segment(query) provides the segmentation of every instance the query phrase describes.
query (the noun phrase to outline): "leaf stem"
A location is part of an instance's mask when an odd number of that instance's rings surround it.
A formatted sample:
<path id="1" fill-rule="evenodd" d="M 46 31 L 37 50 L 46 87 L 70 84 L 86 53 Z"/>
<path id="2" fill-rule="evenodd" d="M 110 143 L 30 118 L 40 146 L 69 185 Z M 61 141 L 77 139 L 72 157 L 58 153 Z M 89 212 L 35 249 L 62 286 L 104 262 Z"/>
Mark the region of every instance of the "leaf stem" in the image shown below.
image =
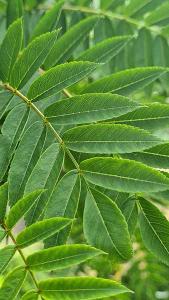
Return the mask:
<path id="1" fill-rule="evenodd" d="M 50 129 L 54 136 L 57 141 L 61 145 L 62 149 L 66 152 L 72 161 L 74 165 L 78 171 L 79 173 L 80 169 L 79 165 L 78 163 L 70 151 L 66 146 L 64 143 L 64 142 L 53 126 L 48 120 L 43 113 L 39 110 L 37 106 L 33 103 L 24 95 L 19 91 L 8 84 L 2 84 L 1 86 L 5 89 L 9 91 L 13 94 L 17 96 L 23 101 L 33 110 L 37 113 L 37 114 L 42 120 L 46 126 Z"/>

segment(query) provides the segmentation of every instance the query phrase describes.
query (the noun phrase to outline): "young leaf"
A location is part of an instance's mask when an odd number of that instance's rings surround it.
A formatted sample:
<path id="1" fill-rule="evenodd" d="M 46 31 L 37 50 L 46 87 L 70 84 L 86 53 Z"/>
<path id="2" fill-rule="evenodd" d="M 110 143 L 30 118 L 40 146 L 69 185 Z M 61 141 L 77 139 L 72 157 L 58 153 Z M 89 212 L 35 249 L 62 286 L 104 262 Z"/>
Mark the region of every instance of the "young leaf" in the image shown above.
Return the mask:
<path id="1" fill-rule="evenodd" d="M 0 225 L 3 222 L 6 214 L 6 210 L 8 199 L 8 183 L 6 183 L 0 186 Z"/>
<path id="2" fill-rule="evenodd" d="M 58 33 L 58 31 L 52 31 L 54 32 L 44 34 L 32 41 L 24 50 L 14 65 L 12 72 L 11 71 L 10 82 L 11 86 L 16 87 L 14 88 L 20 89 L 24 86 L 43 63 L 51 48 L 54 44 L 56 40 Z"/>
<path id="3" fill-rule="evenodd" d="M 155 206 L 150 202 L 142 198 L 139 201 L 139 202 L 141 209 L 140 220 L 139 218 L 140 224 L 140 229 L 143 241 L 146 247 L 159 259 L 164 263 L 168 265 L 169 265 L 169 238 L 168 234 L 169 230 L 169 224 L 168 220 L 164 217 L 157 207 Z"/>
<path id="4" fill-rule="evenodd" d="M 132 257 L 132 248 L 128 231 L 127 224 L 121 212 L 113 201 L 109 198 L 103 194 L 95 190 L 89 190 L 85 201 L 84 218 L 83 222 L 84 226 L 84 233 L 86 240 L 87 238 L 88 243 L 108 253 L 113 259 L 117 260 L 124 261 Z"/>
<path id="5" fill-rule="evenodd" d="M 96 256 L 105 253 L 97 249 L 87 245 L 78 245 L 72 244 L 74 245 L 66 245 L 54 247 L 47 249 L 39 251 L 27 257 L 27 264 L 31 270 L 40 271 L 46 271 L 62 269 L 67 268 L 72 266 L 83 262 Z"/>
<path id="6" fill-rule="evenodd" d="M 41 153 L 43 142 L 44 128 L 42 123 L 41 122 L 37 122 L 28 128 L 28 129 L 24 134 L 16 151 L 10 168 L 8 180 L 9 180 L 9 200 L 11 205 L 13 205 L 17 200 L 23 196 L 23 194 L 25 187 L 27 181 Z"/>
<path id="7" fill-rule="evenodd" d="M 7 274 L 7 275 L 4 279 L 4 280 L 0 289 L 0 300 L 8 299 L 11 300 L 17 299 L 16 298 L 21 288 L 27 274 L 27 272 L 24 267 L 17 267 L 19 268 L 15 268 L 14 270 Z"/>
<path id="8" fill-rule="evenodd" d="M 129 126 L 112 124 L 94 124 L 90 125 L 85 125 L 72 128 L 65 132 L 63 136 L 63 139 L 67 147 L 72 150 L 79 152 L 88 153 L 103 153 L 107 154 L 124 153 L 131 153 L 136 151 L 140 151 L 162 143 L 162 140 L 150 134 L 146 131 Z"/>
<path id="9" fill-rule="evenodd" d="M 71 28 L 60 38 L 52 49 L 47 58 L 45 62 L 45 69 L 48 69 L 57 64 L 59 64 L 63 63 L 70 58 L 73 52 L 79 44 L 80 42 L 84 40 L 94 26 L 98 19 L 98 16 L 94 16 L 86 18 L 85 19 L 79 22 Z"/>
<path id="10" fill-rule="evenodd" d="M 1 249 L 0 250 L 0 274 L 2 274 L 2 273 L 6 268 L 8 264 L 14 255 L 16 250 L 16 247 L 12 245 L 10 245 L 5 247 Z"/>
<path id="11" fill-rule="evenodd" d="M 88 49 L 79 56 L 76 60 L 85 61 L 89 61 L 99 63 L 106 63 L 108 62 L 120 52 L 126 45 L 131 38 L 131 36 L 118 36 L 120 37 L 115 37 L 107 39 L 97 44 L 93 47 L 90 49 Z"/>
<path id="12" fill-rule="evenodd" d="M 40 20 L 35 27 L 33 31 L 32 37 L 31 40 L 32 40 L 36 37 L 48 32 L 50 32 L 56 28 L 58 24 L 59 19 L 61 12 L 62 7 L 64 3 L 64 1 L 62 0 L 55 4 L 54 4 L 52 8 L 45 13 L 46 14 L 42 16 Z"/>
<path id="13" fill-rule="evenodd" d="M 45 115 L 50 122 L 58 124 L 78 124 L 89 123 L 114 118 L 136 109 L 140 107 L 140 104 L 120 95 L 114 95 L 107 93 L 94 93 L 92 94 L 86 94 L 78 96 L 71 97 L 71 99 L 67 99 L 61 100 L 47 107 L 45 111 Z"/>
<path id="14" fill-rule="evenodd" d="M 37 222 L 26 228 L 17 236 L 16 241 L 17 245 L 21 248 L 24 248 L 36 242 L 43 240 L 48 237 L 52 235 L 66 226 L 71 222 L 71 220 L 66 218 L 62 218 L 56 217 L 57 218 L 46 219 L 42 221 Z"/>
<path id="15" fill-rule="evenodd" d="M 45 281 L 41 281 L 39 285 L 41 292 L 42 297 L 48 298 L 50 295 L 50 300 L 54 300 L 58 298 L 61 300 L 72 300 L 72 298 L 75 300 L 81 300 L 86 299 L 84 300 L 101 299 L 107 297 L 115 296 L 123 293 L 130 292 L 127 288 L 116 282 L 111 280 L 98 278 L 88 277 L 69 277 L 65 278 L 61 278 L 51 279 Z"/>
<path id="16" fill-rule="evenodd" d="M 64 157 L 64 153 L 62 149 L 60 148 L 59 144 L 54 143 L 47 148 L 40 157 L 31 174 L 26 184 L 25 189 L 25 194 L 32 192 L 38 189 L 46 189 L 47 191 L 41 195 L 33 206 L 30 210 L 25 219 L 26 219 L 27 224 L 31 224 L 39 218 L 42 213 L 51 194 L 56 185 L 62 168 Z"/>
<path id="17" fill-rule="evenodd" d="M 85 177 L 88 181 L 92 183 L 109 189 L 116 190 L 120 192 L 156 192 L 169 189 L 169 179 L 160 172 L 149 167 L 139 162 L 131 161 L 130 160 L 99 157 L 97 158 L 93 158 L 83 161 L 80 165 L 82 171 Z"/>
<path id="18" fill-rule="evenodd" d="M 36 202 L 40 195 L 42 194 L 43 190 L 37 190 L 27 195 L 18 201 L 17 202 L 10 210 L 6 220 L 6 224 L 8 228 L 8 229 L 12 229 L 16 224 L 19 220 L 21 218 L 27 213 Z"/>
<path id="19" fill-rule="evenodd" d="M 168 126 L 169 114 L 169 106 L 166 104 L 154 103 L 138 109 L 138 110 L 133 113 L 131 112 L 119 117 L 115 120 L 116 124 L 117 122 L 142 128 L 147 130 L 151 130 L 163 129 L 163 128 Z"/>
<path id="20" fill-rule="evenodd" d="M 98 80 L 88 85 L 83 91 L 83 93 L 100 92 L 112 92 L 112 93 L 125 95 L 130 94 L 134 92 L 138 89 L 142 88 L 146 86 L 155 80 L 163 74 L 167 73 L 167 69 L 159 67 L 147 67 L 143 68 L 137 68 L 125 70 L 108 76 Z"/>
<path id="21" fill-rule="evenodd" d="M 7 82 L 9 78 L 10 73 L 21 48 L 23 36 L 22 25 L 22 21 L 23 20 L 19 19 L 10 26 L 7 32 L 0 48 L 0 77 L 2 81 Z M 9 1 L 13 3 L 13 0 Z"/>
<path id="22" fill-rule="evenodd" d="M 37 101 L 48 97 L 61 91 L 65 88 L 79 81 L 90 73 L 96 68 L 97 64 L 89 62 L 70 62 L 72 63 L 68 63 L 57 66 L 53 68 L 46 72 L 36 80 L 33 83 L 30 88 L 28 92 L 28 97 L 30 100 Z"/>
<path id="23" fill-rule="evenodd" d="M 51 196 L 47 205 L 45 215 L 47 218 L 56 216 L 61 217 L 67 217 L 72 219 L 75 218 L 79 201 L 81 186 L 80 178 L 77 172 L 78 171 L 72 170 L 64 175 L 58 183 Z M 45 246 L 51 246 L 65 243 L 69 235 L 71 229 L 71 225 L 70 225 L 64 229 L 54 236 L 45 241 Z M 66 195 L 65 193 L 66 190 Z"/>
<path id="24" fill-rule="evenodd" d="M 7 3 L 7 27 L 11 24 L 16 20 L 22 16 L 23 12 L 23 7 L 22 0 L 8 0 Z"/>

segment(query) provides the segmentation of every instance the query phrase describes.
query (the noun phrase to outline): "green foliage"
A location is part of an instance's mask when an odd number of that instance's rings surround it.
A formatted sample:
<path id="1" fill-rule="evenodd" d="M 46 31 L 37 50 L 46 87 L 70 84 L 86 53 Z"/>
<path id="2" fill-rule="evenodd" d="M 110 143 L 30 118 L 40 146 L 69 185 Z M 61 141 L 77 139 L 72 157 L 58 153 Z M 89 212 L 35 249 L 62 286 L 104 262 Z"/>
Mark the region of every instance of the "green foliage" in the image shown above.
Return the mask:
<path id="1" fill-rule="evenodd" d="M 0 59 L 0 243 L 0 299 L 19 300 L 50 300 L 54 299 L 67 300 L 103 299 L 152 300 L 157 299 L 154 285 L 150 282 L 147 293 L 143 284 L 145 276 L 152 271 L 152 279 L 160 291 L 168 285 L 160 273 L 155 277 L 152 260 L 156 258 L 161 262 L 155 264 L 159 271 L 166 274 L 169 263 L 169 224 L 166 217 L 168 204 L 169 178 L 168 172 L 169 164 L 168 121 L 169 117 L 168 98 L 169 94 L 168 81 L 168 55 L 169 49 L 168 40 L 169 28 L 168 1 L 151 0 L 109 1 L 100 1 L 100 8 L 95 9 L 96 2 L 85 0 L 59 1 L 14 0 L 0 2 L 0 30 L 1 34 Z M 151 258 L 146 263 L 147 273 L 137 277 L 138 285 L 131 275 L 133 269 L 141 273 L 140 260 L 144 261 L 146 250 L 142 246 L 140 257 L 136 254 L 142 242 L 150 253 Z M 127 261 L 128 272 L 119 276 L 121 264 Z M 111 280 L 112 274 L 117 281 L 122 280 L 127 287 Z M 8 29 L 4 32 L 4 15 Z M 136 229 L 139 222 L 141 237 Z M 130 290 L 136 291 L 136 297 Z"/>

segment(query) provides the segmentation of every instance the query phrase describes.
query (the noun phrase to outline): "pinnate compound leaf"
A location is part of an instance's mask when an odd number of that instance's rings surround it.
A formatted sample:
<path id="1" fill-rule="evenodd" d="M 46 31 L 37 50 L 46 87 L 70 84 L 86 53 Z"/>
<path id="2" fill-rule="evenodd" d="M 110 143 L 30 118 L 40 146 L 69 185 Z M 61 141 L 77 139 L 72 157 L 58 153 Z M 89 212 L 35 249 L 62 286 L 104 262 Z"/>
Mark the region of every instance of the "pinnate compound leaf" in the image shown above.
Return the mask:
<path id="1" fill-rule="evenodd" d="M 59 64 L 63 63 L 68 59 L 70 58 L 73 52 L 79 44 L 82 40 L 83 41 L 92 29 L 96 23 L 98 19 L 98 16 L 94 16 L 86 18 L 85 19 L 79 22 L 71 28 L 60 38 L 52 49 L 47 58 L 45 62 L 45 69 L 48 69 L 57 64 Z"/>
<path id="2" fill-rule="evenodd" d="M 47 148 L 40 157 L 31 174 L 26 184 L 25 189 L 25 194 L 35 191 L 37 189 L 46 189 L 46 192 L 41 195 L 25 217 L 26 221 L 27 224 L 31 224 L 35 222 L 40 216 L 43 212 L 49 199 L 52 192 L 55 187 L 59 177 L 62 168 L 64 157 L 64 153 L 62 149 L 59 144 L 54 143 Z"/>
<path id="3" fill-rule="evenodd" d="M 140 151 L 162 143 L 163 141 L 144 130 L 135 128 L 131 126 L 120 125 L 112 124 L 93 124 L 91 125 L 87 125 L 75 127 L 65 132 L 63 136 L 63 139 L 67 147 L 72 150 L 79 152 L 88 153 L 103 153 L 107 154 L 126 153 L 131 153 L 136 151 Z"/>
<path id="4" fill-rule="evenodd" d="M 138 108 L 138 110 L 133 112 L 134 113 L 130 112 L 121 116 L 116 119 L 115 118 L 115 122 L 124 123 L 128 125 L 130 125 L 142 128 L 151 131 L 159 129 L 163 129 L 163 128 L 168 126 L 169 116 L 169 107 L 167 104 L 153 103 L 154 104 L 147 105 L 144 107 Z"/>
<path id="5" fill-rule="evenodd" d="M 62 7 L 64 3 L 64 1 L 60 0 L 62 1 L 60 1 L 53 5 L 53 7 L 45 13 L 46 14 L 42 16 L 40 20 L 35 27 L 35 28 L 33 31 L 32 38 L 31 38 L 32 40 L 38 36 L 39 36 L 45 33 L 50 32 L 56 28 L 58 23 Z"/>
<path id="6" fill-rule="evenodd" d="M 61 100 L 47 107 L 45 111 L 45 115 L 50 122 L 58 124 L 78 124 L 89 123 L 114 118 L 136 109 L 140 107 L 140 104 L 120 95 L 113 95 L 109 93 L 92 93 L 90 94 L 86 94 L 78 96 L 71 97 L 71 99 L 67 99 Z"/>
<path id="7" fill-rule="evenodd" d="M 16 298 L 21 288 L 27 274 L 27 272 L 24 267 L 19 267 L 7 274 L 7 275 L 4 279 L 4 280 L 0 289 L 0 300 L 8 299 L 11 300 L 17 299 Z"/>
<path id="8" fill-rule="evenodd" d="M 11 165 L 8 177 L 9 185 L 9 200 L 11 205 L 14 205 L 16 201 L 22 197 L 23 195 L 26 183 L 41 153 L 42 149 L 45 130 L 43 124 L 40 122 L 36 122 L 28 128 L 24 134 L 16 151 L 13 159 Z"/>
<path id="9" fill-rule="evenodd" d="M 22 25 L 22 20 L 20 19 L 16 21 L 9 27 L 9 28 L 1 45 L 0 50 L 0 77 L 2 81 L 7 82 L 9 78 L 10 73 L 21 48 L 23 36 Z M 13 0 L 11 0 L 12 3 Z"/>
<path id="10" fill-rule="evenodd" d="M 54 32 L 44 34 L 39 37 L 38 37 L 27 46 L 23 51 L 14 65 L 12 72 L 11 71 L 10 82 L 11 86 L 21 89 L 29 80 L 32 76 L 42 65 L 51 48 L 54 44 L 56 40 L 58 33 L 58 31 L 52 31 Z"/>
<path id="11" fill-rule="evenodd" d="M 6 211 L 8 199 L 8 183 L 4 183 L 4 184 L 0 186 L 0 225 L 3 222 L 6 214 Z"/>
<path id="12" fill-rule="evenodd" d="M 0 274 L 5 270 L 8 264 L 14 255 L 16 250 L 16 247 L 12 245 L 8 245 L 10 246 L 7 246 L 3 248 L 0 249 Z"/>
<path id="13" fill-rule="evenodd" d="M 169 230 L 169 222 L 156 206 L 155 206 L 150 202 L 142 198 L 139 201 L 139 202 L 141 209 L 140 220 L 139 218 L 140 225 L 140 229 L 143 241 L 146 247 L 159 259 L 164 263 L 168 265 L 169 265 L 169 238 L 168 234 Z"/>
<path id="14" fill-rule="evenodd" d="M 10 210 L 6 220 L 6 224 L 8 228 L 9 229 L 13 228 L 16 224 L 31 208 L 35 203 L 44 190 L 37 190 L 27 195 L 18 201 L 17 202 Z"/>
<path id="15" fill-rule="evenodd" d="M 82 171 L 85 177 L 88 181 L 92 183 L 103 187 L 121 192 L 156 192 L 166 190 L 169 188 L 169 179 L 158 171 L 139 162 L 132 161 L 125 159 L 107 158 L 101 157 L 93 158 L 83 161 L 80 165 Z"/>
<path id="16" fill-rule="evenodd" d="M 125 70 L 111 75 L 109 75 L 90 84 L 83 90 L 83 93 L 102 92 L 112 92 L 112 93 L 125 95 L 130 94 L 143 87 L 146 86 L 155 80 L 162 75 L 166 73 L 167 69 L 160 67 L 143 67 L 141 68 L 137 68 Z"/>
<path id="17" fill-rule="evenodd" d="M 83 222 L 84 224 L 84 233 L 86 240 L 87 238 L 88 243 L 106 252 L 114 259 L 120 261 L 124 261 L 132 257 L 132 248 L 130 238 L 126 221 L 121 212 L 114 202 L 109 198 L 103 194 L 95 190 L 91 189 L 92 190 L 88 190 L 87 196 L 85 201 L 84 218 Z"/>
<path id="18" fill-rule="evenodd" d="M 65 88 L 79 81 L 90 73 L 96 68 L 97 64 L 89 62 L 71 62 L 69 63 L 63 64 L 55 67 L 46 72 L 36 80 L 33 83 L 30 88 L 28 92 L 28 97 L 30 100 L 37 101 L 48 97 L 61 91 Z"/>
<path id="19" fill-rule="evenodd" d="M 41 291 L 41 295 L 46 299 L 55 300 L 57 297 L 61 300 L 72 300 L 72 298 L 75 300 L 84 300 L 82 299 L 88 300 L 101 299 L 104 297 L 109 297 L 114 296 L 128 292 L 132 292 L 122 285 L 116 282 L 111 280 L 98 278 L 88 277 L 68 277 L 66 278 L 62 278 L 50 279 L 45 281 L 41 281 L 39 285 Z"/>
<path id="20" fill-rule="evenodd" d="M 107 39 L 97 44 L 93 47 L 92 48 L 87 50 L 80 55 L 76 60 L 85 61 L 89 61 L 99 63 L 106 63 L 108 62 L 114 57 L 124 48 L 131 38 L 131 36 L 123 36 L 119 37 L 115 37 Z"/>
<path id="21" fill-rule="evenodd" d="M 20 233 L 19 234 L 16 239 L 16 242 L 19 247 L 22 248 L 26 247 L 36 242 L 41 241 L 56 233 L 56 232 L 60 230 L 66 226 L 71 222 L 71 220 L 67 218 L 61 218 L 57 217 L 55 218 L 45 219 L 45 220 L 37 222 L 26 228 Z"/>
<path id="22" fill-rule="evenodd" d="M 65 217 L 69 218 L 74 219 L 77 211 L 79 200 L 81 188 L 81 183 L 80 178 L 77 172 L 78 171 L 72 170 L 64 175 L 58 183 L 52 194 L 46 207 L 45 216 L 47 218 L 56 216 L 61 217 Z M 59 244 L 65 244 L 70 233 L 71 227 L 71 223 L 69 226 L 62 230 L 58 233 L 45 241 L 45 246 L 53 246 Z"/>
<path id="23" fill-rule="evenodd" d="M 98 255 L 103 254 L 103 252 L 97 249 L 87 245 L 79 245 L 74 244 L 72 245 L 64 245 L 60 246 L 52 247 L 51 248 L 39 251 L 29 256 L 28 255 L 27 262 L 28 265 L 31 270 L 40 271 L 46 271 L 62 269 L 67 268 L 93 258 Z"/>

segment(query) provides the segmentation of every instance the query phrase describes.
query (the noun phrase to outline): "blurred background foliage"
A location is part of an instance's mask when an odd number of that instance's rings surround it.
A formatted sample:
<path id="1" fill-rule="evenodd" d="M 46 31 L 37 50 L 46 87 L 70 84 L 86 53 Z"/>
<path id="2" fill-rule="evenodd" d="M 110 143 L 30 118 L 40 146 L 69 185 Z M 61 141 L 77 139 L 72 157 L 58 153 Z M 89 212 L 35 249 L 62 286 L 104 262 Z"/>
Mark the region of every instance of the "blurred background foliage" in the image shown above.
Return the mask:
<path id="1" fill-rule="evenodd" d="M 129 68 L 142 66 L 169 66 L 169 0 L 115 0 L 70 0 L 65 2 L 64 8 L 60 17 L 59 27 L 61 27 L 60 35 L 64 34 L 69 28 L 89 15 L 102 15 L 94 29 L 86 39 L 78 46 L 70 60 L 76 59 L 80 52 L 109 37 L 121 35 L 132 35 L 133 37 L 126 47 L 113 59 L 94 73 L 89 81 L 102 77 L 108 74 Z M 135 230 L 135 235 L 133 238 L 135 254 L 132 260 L 125 264 L 121 265 L 117 265 L 113 262 L 107 259 L 105 256 L 93 259 L 86 264 L 82 264 L 77 267 L 66 270 L 62 273 L 51 272 L 50 276 L 63 274 L 64 276 L 75 275 L 82 276 L 86 275 L 110 278 L 121 281 L 131 289 L 135 290 L 135 294 L 123 295 L 112 299 L 123 300 L 149 300 L 164 299 L 169 300 L 169 268 L 155 259 L 142 245 L 139 231 L 133 215 L 131 219 L 131 225 Z M 14 1 L 16 6 L 17 1 L 13 0 L 6 1 L 0 0 L 0 41 L 2 41 L 7 27 L 17 18 L 23 15 L 25 34 L 25 46 L 30 39 L 33 29 L 40 18 L 52 5 L 56 1 L 34 0 L 23 0 L 23 7 L 17 7 L 14 15 L 10 16 L 7 14 L 9 1 Z M 154 83 L 143 90 L 136 93 L 132 98 L 144 102 L 154 102 L 169 103 L 169 75 L 164 75 Z M 82 243 L 84 240 L 82 229 L 81 211 L 79 209 L 79 217 L 74 225 L 70 239 L 75 243 Z M 160 205 L 159 199 L 165 204 L 166 208 L 165 212 L 167 217 L 167 212 L 169 196 L 165 192 L 159 194 L 158 203 Z M 158 133 L 167 139 L 169 136 L 169 130 L 166 128 Z M 14 266 L 19 264 L 20 257 L 16 256 L 11 262 Z M 70 91 L 78 92 L 83 82 L 73 87 Z M 21 294 L 30 286 L 29 277 L 24 285 Z M 84 194 L 81 198 L 81 206 L 83 206 Z M 40 279 L 46 275 L 38 274 Z M 7 272 L 12 267 L 9 264 Z M 30 252 L 33 250 L 30 248 L 26 250 Z M 40 248 L 39 244 L 34 247 Z"/>

